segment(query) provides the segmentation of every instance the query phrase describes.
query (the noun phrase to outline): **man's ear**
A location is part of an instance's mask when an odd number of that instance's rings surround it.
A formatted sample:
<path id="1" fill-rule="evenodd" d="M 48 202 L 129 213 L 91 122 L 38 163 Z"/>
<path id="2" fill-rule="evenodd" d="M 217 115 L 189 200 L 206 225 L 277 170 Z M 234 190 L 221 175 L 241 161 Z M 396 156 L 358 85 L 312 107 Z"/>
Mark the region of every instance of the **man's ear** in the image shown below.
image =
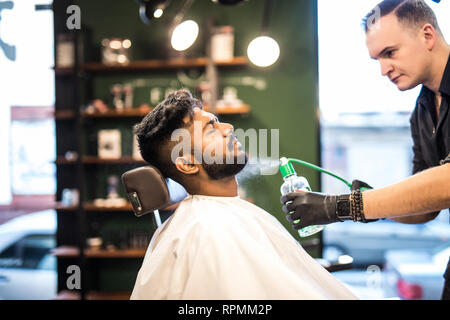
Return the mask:
<path id="1" fill-rule="evenodd" d="M 428 23 L 423 26 L 421 31 L 423 36 L 424 42 L 425 40 L 425 45 L 428 50 L 432 50 L 435 46 L 437 38 L 437 33 L 435 29 L 431 24 Z"/>
<path id="2" fill-rule="evenodd" d="M 189 154 L 190 155 L 183 155 L 182 157 L 178 157 L 175 162 L 175 165 L 178 171 L 179 171 L 183 174 L 187 174 L 190 175 L 198 173 L 199 170 L 198 165 L 194 164 L 194 158 L 193 156 Z"/>

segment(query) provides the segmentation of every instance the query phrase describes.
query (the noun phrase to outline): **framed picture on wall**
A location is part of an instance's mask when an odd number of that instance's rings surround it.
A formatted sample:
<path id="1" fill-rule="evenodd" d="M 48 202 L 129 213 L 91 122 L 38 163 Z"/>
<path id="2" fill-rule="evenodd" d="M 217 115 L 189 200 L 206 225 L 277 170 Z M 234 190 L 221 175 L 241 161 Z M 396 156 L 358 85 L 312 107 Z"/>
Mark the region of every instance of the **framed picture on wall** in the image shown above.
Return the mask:
<path id="1" fill-rule="evenodd" d="M 121 153 L 121 134 L 120 130 L 116 129 L 112 129 L 108 130 L 98 130 L 98 157 L 104 159 L 116 159 L 121 158 L 122 154 Z"/>

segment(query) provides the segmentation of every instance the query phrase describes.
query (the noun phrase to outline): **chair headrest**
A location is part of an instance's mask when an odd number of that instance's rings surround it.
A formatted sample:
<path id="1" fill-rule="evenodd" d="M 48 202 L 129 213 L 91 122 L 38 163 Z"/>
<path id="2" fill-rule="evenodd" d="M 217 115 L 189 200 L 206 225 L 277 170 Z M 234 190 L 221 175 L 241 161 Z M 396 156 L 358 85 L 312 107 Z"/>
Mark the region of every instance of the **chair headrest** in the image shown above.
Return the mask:
<path id="1" fill-rule="evenodd" d="M 163 209 L 173 204 L 182 200 L 187 196 L 187 192 L 180 184 L 169 178 L 165 179 L 159 170 L 155 167 L 149 165 L 130 170 L 122 174 L 122 181 L 125 187 L 129 199 L 133 208 L 134 214 L 139 217 L 157 210 Z"/>

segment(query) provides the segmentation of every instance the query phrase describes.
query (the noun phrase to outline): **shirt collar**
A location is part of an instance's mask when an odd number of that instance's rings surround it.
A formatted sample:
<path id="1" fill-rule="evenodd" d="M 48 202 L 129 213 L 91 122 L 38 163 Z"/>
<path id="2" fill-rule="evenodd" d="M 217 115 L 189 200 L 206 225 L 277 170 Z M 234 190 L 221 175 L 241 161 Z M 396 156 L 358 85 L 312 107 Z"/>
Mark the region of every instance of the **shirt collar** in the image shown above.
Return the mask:
<path id="1" fill-rule="evenodd" d="M 445 68 L 442 80 L 439 89 L 439 91 L 445 94 L 450 96 L 450 57 L 449 55 L 449 59 Z M 419 102 L 428 103 L 434 103 L 434 95 L 433 91 L 432 91 L 425 86 L 423 85 L 420 93 L 418 98 Z"/>
<path id="2" fill-rule="evenodd" d="M 440 86 L 439 91 L 445 94 L 450 96 L 450 55 L 448 60 Z"/>

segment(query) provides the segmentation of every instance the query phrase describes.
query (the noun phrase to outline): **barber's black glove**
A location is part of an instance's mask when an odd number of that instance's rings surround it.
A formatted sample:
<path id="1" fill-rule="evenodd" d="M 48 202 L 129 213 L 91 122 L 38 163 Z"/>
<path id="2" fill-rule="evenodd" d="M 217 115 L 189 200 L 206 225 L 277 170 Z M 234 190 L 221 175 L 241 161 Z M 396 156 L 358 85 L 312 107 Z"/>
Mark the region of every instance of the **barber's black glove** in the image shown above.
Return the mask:
<path id="1" fill-rule="evenodd" d="M 363 191 L 369 189 L 373 189 L 373 187 L 372 187 L 366 183 L 362 181 L 358 180 L 353 180 L 352 183 L 351 187 L 351 191 L 353 191 L 357 189 L 361 189 L 361 191 Z"/>
<path id="2" fill-rule="evenodd" d="M 328 224 L 340 221 L 344 221 L 338 216 L 337 203 L 338 196 L 324 194 L 312 192 L 293 192 L 285 195 L 281 197 L 282 209 L 287 214 L 286 219 L 293 224 L 294 229 L 298 230 L 311 225 L 321 225 Z M 342 212 L 342 215 L 349 216 L 349 204 L 347 207 L 347 212 Z M 346 197 L 348 202 L 349 195 L 343 195 L 338 197 Z"/>

